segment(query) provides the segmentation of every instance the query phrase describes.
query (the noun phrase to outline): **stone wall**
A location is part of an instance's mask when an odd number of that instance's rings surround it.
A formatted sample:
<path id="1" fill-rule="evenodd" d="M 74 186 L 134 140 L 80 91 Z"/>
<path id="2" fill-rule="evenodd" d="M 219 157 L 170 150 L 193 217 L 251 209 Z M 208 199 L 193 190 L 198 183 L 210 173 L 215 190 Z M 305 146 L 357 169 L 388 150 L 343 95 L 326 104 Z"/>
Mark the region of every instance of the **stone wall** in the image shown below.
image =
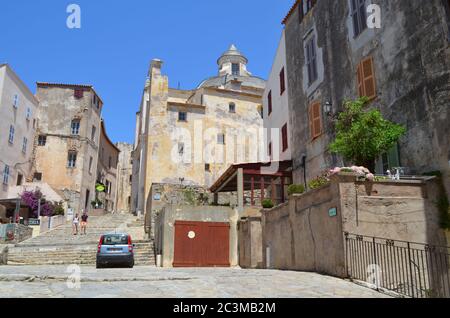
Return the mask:
<path id="1" fill-rule="evenodd" d="M 168 205 L 156 216 L 155 229 L 155 247 L 157 255 L 162 255 L 162 267 L 171 267 L 174 259 L 174 248 L 175 226 L 175 221 L 213 222 L 219 222 L 230 223 L 230 266 L 238 266 L 238 239 L 237 228 L 238 214 L 237 210 L 226 207 L 216 207 L 200 206 L 196 207 L 190 206 Z"/>
<path id="2" fill-rule="evenodd" d="M 0 243 L 4 243 L 13 244 L 21 242 L 28 239 L 32 237 L 33 228 L 20 224 L 4 224 L 0 226 Z"/>
<path id="3" fill-rule="evenodd" d="M 131 191 L 132 179 L 129 177 L 132 176 L 132 157 L 133 145 L 125 143 L 117 143 L 116 145 L 120 150 L 118 167 L 117 196 L 117 206 L 116 210 L 120 212 L 131 212 Z"/>
<path id="4" fill-rule="evenodd" d="M 263 268 L 262 238 L 261 217 L 252 217 L 248 218 L 242 219 L 238 222 L 238 239 L 239 261 L 239 266 L 243 268 Z"/>
<path id="5" fill-rule="evenodd" d="M 364 182 L 356 181 L 356 176 L 343 174 L 332 178 L 332 182 L 328 186 L 299 195 L 291 196 L 288 203 L 269 210 L 263 210 L 262 217 L 263 257 L 266 267 L 289 270 L 313 271 L 345 278 L 345 250 L 343 233 L 348 232 L 352 234 L 362 235 L 441 246 L 447 244 L 445 233 L 440 227 L 439 212 L 435 204 L 437 183 L 435 178 L 379 182 Z"/>

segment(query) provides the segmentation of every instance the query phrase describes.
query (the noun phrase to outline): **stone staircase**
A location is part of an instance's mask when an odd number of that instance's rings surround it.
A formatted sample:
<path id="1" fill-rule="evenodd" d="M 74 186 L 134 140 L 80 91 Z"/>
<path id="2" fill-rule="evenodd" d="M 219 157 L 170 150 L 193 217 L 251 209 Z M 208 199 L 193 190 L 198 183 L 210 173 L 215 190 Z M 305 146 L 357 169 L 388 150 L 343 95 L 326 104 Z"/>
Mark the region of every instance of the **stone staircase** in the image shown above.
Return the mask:
<path id="1" fill-rule="evenodd" d="M 153 250 L 153 242 L 149 240 L 144 239 L 145 235 L 139 232 L 144 232 L 143 224 L 141 220 L 137 220 L 135 216 L 128 214 L 115 214 L 96 217 L 92 215 L 89 219 L 87 235 L 73 235 L 70 223 L 18 244 L 9 249 L 7 259 L 9 265 L 64 265 L 68 264 L 87 265 L 94 265 L 96 261 L 97 246 L 101 235 L 112 232 L 123 233 L 129 233 L 132 237 L 135 248 L 135 266 L 145 265 L 146 266 L 155 265 L 155 258 Z"/>

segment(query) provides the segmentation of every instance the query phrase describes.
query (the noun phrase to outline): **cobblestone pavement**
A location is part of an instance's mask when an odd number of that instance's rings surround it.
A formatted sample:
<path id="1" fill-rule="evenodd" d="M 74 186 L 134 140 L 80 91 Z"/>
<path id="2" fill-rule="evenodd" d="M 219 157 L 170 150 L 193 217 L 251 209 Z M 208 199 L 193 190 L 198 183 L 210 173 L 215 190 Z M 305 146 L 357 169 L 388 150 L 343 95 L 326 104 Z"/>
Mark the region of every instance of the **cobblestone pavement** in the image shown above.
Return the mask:
<path id="1" fill-rule="evenodd" d="M 324 298 L 335 297 L 344 298 L 348 297 L 357 298 L 388 297 L 375 291 L 344 280 L 312 273 L 269 270 L 217 269 L 166 269 L 151 267 L 136 267 L 132 269 L 104 269 L 98 270 L 91 266 L 85 266 L 81 267 L 80 289 L 74 288 L 68 288 L 68 279 L 67 266 L 0 266 L 0 297 L 49 297 L 94 298 L 112 297 L 179 298 L 277 298 L 283 297 L 290 298 Z"/>

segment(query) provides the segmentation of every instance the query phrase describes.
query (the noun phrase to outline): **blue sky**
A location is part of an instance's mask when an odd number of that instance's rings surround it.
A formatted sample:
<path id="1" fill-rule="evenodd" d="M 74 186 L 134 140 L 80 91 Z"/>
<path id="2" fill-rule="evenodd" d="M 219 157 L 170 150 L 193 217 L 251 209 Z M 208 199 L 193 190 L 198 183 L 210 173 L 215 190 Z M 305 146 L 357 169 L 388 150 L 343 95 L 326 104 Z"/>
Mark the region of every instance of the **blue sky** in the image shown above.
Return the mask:
<path id="1" fill-rule="evenodd" d="M 0 63 L 8 62 L 34 93 L 36 81 L 83 84 L 92 84 L 105 103 L 103 112 L 109 136 L 114 142 L 123 141 L 132 143 L 134 139 L 135 113 L 138 109 L 150 59 L 159 58 L 164 61 L 163 72 L 169 76 L 169 85 L 176 88 L 179 82 L 182 89 L 193 89 L 204 79 L 217 73 L 216 59 L 233 43 L 249 58 L 248 68 L 254 75 L 267 78 L 276 51 L 282 28 L 281 21 L 294 1 L 290 0 L 167 0 L 163 1 L 145 0 L 74 0 L 70 1 L 52 0 L 0 0 L 0 28 L 1 32 L 0 51 Z M 66 28 L 66 8 L 71 2 L 81 6 L 81 30 Z"/>

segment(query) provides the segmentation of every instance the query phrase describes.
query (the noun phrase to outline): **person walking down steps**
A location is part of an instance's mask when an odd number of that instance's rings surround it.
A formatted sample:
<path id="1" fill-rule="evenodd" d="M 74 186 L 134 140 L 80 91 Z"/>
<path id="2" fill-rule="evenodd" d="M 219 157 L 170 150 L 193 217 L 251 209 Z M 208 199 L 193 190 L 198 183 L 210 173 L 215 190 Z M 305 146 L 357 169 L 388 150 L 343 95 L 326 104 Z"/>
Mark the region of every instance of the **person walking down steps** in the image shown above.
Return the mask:
<path id="1" fill-rule="evenodd" d="M 82 234 L 86 235 L 87 225 L 88 216 L 86 212 L 84 212 L 81 218 L 81 230 L 80 234 L 82 235 Z"/>
<path id="2" fill-rule="evenodd" d="M 72 221 L 73 235 L 78 235 L 79 216 L 80 215 L 76 214 L 73 219 Z"/>

